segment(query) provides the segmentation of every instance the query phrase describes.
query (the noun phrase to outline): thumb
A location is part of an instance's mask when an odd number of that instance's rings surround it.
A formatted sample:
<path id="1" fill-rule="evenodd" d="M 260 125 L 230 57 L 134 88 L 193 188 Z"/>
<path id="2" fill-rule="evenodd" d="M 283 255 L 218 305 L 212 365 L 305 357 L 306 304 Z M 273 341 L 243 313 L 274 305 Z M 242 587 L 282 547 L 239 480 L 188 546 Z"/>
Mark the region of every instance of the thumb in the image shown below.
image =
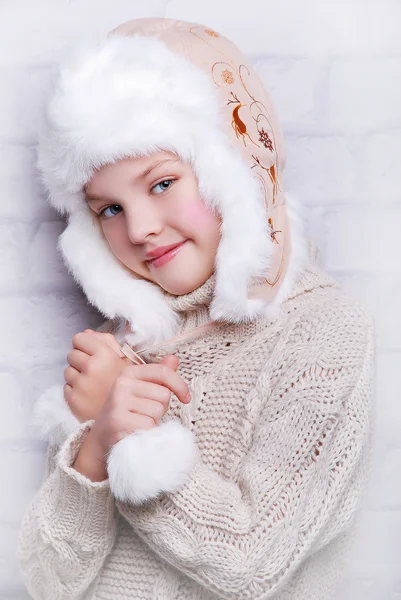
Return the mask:
<path id="1" fill-rule="evenodd" d="M 120 355 L 120 349 L 121 347 L 114 335 L 107 333 L 94 331 L 86 328 L 85 332 L 89 333 L 106 344 L 113 349 L 116 353 Z"/>
<path id="2" fill-rule="evenodd" d="M 176 370 L 179 362 L 177 357 L 174 355 L 166 355 L 168 356 L 164 357 L 160 363 L 166 365 L 174 370 Z"/>

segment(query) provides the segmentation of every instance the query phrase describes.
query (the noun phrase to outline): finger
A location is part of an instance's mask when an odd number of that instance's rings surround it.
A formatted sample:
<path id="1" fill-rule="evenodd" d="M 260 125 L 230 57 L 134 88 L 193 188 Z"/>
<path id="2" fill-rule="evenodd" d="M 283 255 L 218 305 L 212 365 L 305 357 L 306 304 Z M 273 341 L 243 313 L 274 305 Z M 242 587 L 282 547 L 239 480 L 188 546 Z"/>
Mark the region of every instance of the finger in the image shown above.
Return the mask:
<path id="1" fill-rule="evenodd" d="M 83 371 L 88 360 L 88 354 L 76 349 L 72 349 L 74 350 L 69 351 L 67 355 L 67 360 L 69 364 L 79 372 L 83 372 Z"/>
<path id="2" fill-rule="evenodd" d="M 158 384 L 166 387 L 174 393 L 180 401 L 186 404 L 190 402 L 190 394 L 188 386 L 181 377 L 175 371 L 163 364 L 148 364 L 146 365 L 140 365 L 133 367 L 135 370 L 135 378 L 140 380 Z"/>
<path id="3" fill-rule="evenodd" d="M 63 387 L 64 397 L 66 403 L 71 411 L 72 412 L 73 403 L 72 399 L 73 389 L 70 385 L 66 383 Z"/>
<path id="4" fill-rule="evenodd" d="M 71 385 L 66 383 L 63 387 L 64 395 L 66 401 L 68 401 L 71 395 L 73 389 Z"/>
<path id="5" fill-rule="evenodd" d="M 122 430 L 123 434 L 122 433 L 121 438 L 125 437 L 124 434 L 128 435 L 138 430 L 147 430 L 152 428 L 156 426 L 154 419 L 148 416 L 140 414 L 134 413 L 128 413 L 128 417 L 124 418 L 124 426 Z"/>
<path id="6" fill-rule="evenodd" d="M 73 387 L 79 375 L 79 371 L 78 371 L 74 368 L 70 366 L 64 370 L 64 378 L 67 384 L 71 385 Z"/>
<path id="7" fill-rule="evenodd" d="M 159 402 L 144 398 L 137 398 L 127 407 L 131 413 L 139 414 L 147 416 L 151 418 L 155 421 L 155 424 L 158 424 L 166 412 L 167 408 L 163 404 Z"/>
<path id="8" fill-rule="evenodd" d="M 179 362 L 177 357 L 174 355 L 169 355 L 165 357 L 164 357 L 160 364 L 164 364 L 174 370 L 177 370 Z"/>
<path id="9" fill-rule="evenodd" d="M 153 383 L 150 383 L 146 381 L 136 380 L 135 383 L 135 396 L 151 400 L 157 401 L 161 403 L 167 407 L 169 403 L 171 398 L 171 391 L 167 387 Z"/>
<path id="10" fill-rule="evenodd" d="M 63 387 L 64 395 L 64 397 L 66 401 L 70 408 L 72 408 L 72 401 L 73 387 L 69 384 L 66 383 Z"/>
<path id="11" fill-rule="evenodd" d="M 73 393 L 73 389 L 69 384 L 65 384 L 63 388 L 65 401 L 69 407 L 70 410 L 77 420 L 81 422 L 87 418 L 82 419 L 79 415 L 79 410 L 76 409 L 77 402 L 74 399 Z"/>
<path id="12" fill-rule="evenodd" d="M 90 330 L 84 330 L 87 332 L 106 344 L 121 356 L 124 356 L 121 351 L 121 347 L 115 336 L 109 333 L 99 332 L 94 331 Z"/>
<path id="13" fill-rule="evenodd" d="M 95 336 L 87 332 L 79 332 L 73 336 L 72 341 L 73 348 L 80 350 L 84 352 L 89 355 L 93 355 L 98 352 L 105 348 L 106 344 Z"/>

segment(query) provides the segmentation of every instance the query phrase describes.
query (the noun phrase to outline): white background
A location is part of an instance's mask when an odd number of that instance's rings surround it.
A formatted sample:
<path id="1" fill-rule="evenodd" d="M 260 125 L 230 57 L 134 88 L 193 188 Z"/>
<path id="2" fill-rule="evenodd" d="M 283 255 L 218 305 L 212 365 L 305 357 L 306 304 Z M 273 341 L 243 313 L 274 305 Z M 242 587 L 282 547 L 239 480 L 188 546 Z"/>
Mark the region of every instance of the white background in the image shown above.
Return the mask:
<path id="1" fill-rule="evenodd" d="M 0 396 L 1 402 L 0 435 L 0 600 L 27 600 L 15 556 L 19 524 L 33 494 L 39 488 L 43 472 L 45 445 L 35 440 L 29 424 L 33 402 L 44 389 L 62 380 L 73 333 L 98 324 L 104 319 L 85 303 L 84 296 L 69 276 L 56 251 L 57 238 L 63 228 L 62 220 L 47 204 L 34 167 L 37 117 L 43 102 L 45 86 L 62 50 L 82 35 L 105 33 L 127 19 L 152 16 L 176 18 L 206 24 L 233 40 L 250 57 L 271 92 L 286 138 L 287 162 L 284 184 L 304 204 L 309 234 L 319 244 L 324 268 L 342 282 L 346 290 L 369 306 L 377 319 L 377 362 L 375 408 L 376 424 L 372 482 L 364 503 L 362 523 L 339 600 L 400 600 L 401 594 L 401 271 L 399 264 L 401 253 L 401 1 L 271 0 L 222 1 L 156 0 L 0 0 Z"/>

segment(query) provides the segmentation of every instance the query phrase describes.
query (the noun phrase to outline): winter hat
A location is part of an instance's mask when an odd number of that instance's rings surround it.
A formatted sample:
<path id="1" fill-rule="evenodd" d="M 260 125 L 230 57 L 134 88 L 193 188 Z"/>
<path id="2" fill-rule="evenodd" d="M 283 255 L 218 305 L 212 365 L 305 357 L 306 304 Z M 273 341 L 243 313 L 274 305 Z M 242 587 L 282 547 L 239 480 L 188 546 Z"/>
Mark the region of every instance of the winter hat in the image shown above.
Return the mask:
<path id="1" fill-rule="evenodd" d="M 39 139 L 38 166 L 51 203 L 60 213 L 68 215 L 68 225 L 60 237 L 59 247 L 70 271 L 86 293 L 88 300 L 110 319 L 122 318 L 128 321 L 136 343 L 157 343 L 173 335 L 177 327 L 176 316 L 157 285 L 138 278 L 117 260 L 104 237 L 93 213 L 84 199 L 83 189 L 98 168 L 123 158 L 150 154 L 160 149 L 174 152 L 191 165 L 198 179 L 200 194 L 208 205 L 217 209 L 222 218 L 221 237 L 216 259 L 216 285 L 210 313 L 212 319 L 239 322 L 273 310 L 287 297 L 307 255 L 296 207 L 290 208 L 283 192 L 282 180 L 285 158 L 282 134 L 268 93 L 251 65 L 232 42 L 206 26 L 176 20 L 151 18 L 127 21 L 97 43 L 81 44 L 72 51 L 59 69 L 43 121 Z M 266 282 L 262 301 L 250 293 L 252 285 Z"/>
<path id="2" fill-rule="evenodd" d="M 98 168 L 124 158 L 147 155 L 160 150 L 172 151 L 193 167 L 203 201 L 221 215 L 221 238 L 216 257 L 214 294 L 210 309 L 211 319 L 236 323 L 264 313 L 273 315 L 289 294 L 308 257 L 299 210 L 283 193 L 282 177 L 285 161 L 283 138 L 269 95 L 255 71 L 236 46 L 221 34 L 203 25 L 174 20 L 153 18 L 127 21 L 99 41 L 81 44 L 71 51 L 58 69 L 39 135 L 38 165 L 50 202 L 60 213 L 68 215 L 68 225 L 60 237 L 59 245 L 64 261 L 92 304 L 109 319 L 123 319 L 129 324 L 131 344 L 160 343 L 177 333 L 178 318 L 158 285 L 141 279 L 120 264 L 110 249 L 97 220 L 84 198 L 84 188 Z M 164 492 L 174 491 L 183 484 L 195 458 L 196 445 L 191 433 L 178 422 L 168 421 L 151 430 L 134 433 L 114 446 L 108 459 L 108 470 L 112 491 L 116 497 L 138 503 Z M 43 394 L 37 403 L 35 417 L 43 438 L 59 444 L 80 425 L 65 403 L 62 386 L 56 386 Z"/>

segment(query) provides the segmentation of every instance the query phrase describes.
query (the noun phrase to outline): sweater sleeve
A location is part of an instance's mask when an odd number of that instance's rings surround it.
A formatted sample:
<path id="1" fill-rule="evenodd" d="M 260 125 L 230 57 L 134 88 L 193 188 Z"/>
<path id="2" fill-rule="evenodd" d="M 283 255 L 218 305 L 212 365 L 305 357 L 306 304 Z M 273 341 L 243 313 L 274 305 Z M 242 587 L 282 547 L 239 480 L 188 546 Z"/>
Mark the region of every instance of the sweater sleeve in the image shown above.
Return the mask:
<path id="1" fill-rule="evenodd" d="M 68 437 L 57 454 L 55 447 L 48 447 L 45 480 L 31 502 L 21 524 L 18 539 L 18 557 L 22 576 L 28 591 L 34 600 L 76 600 L 81 599 L 99 572 L 105 559 L 112 549 L 116 534 L 116 515 L 114 499 L 111 493 L 108 479 L 101 482 L 93 482 L 72 467 L 81 445 L 94 422 L 90 420 L 80 424 L 79 428 Z"/>
<path id="2" fill-rule="evenodd" d="M 346 324 L 339 314 L 336 319 L 329 315 L 326 323 L 306 324 L 301 332 L 293 332 L 297 342 L 295 347 L 283 345 L 273 368 L 271 364 L 261 374 L 257 385 L 265 396 L 249 448 L 244 449 L 244 455 L 235 481 L 227 480 L 199 458 L 183 488 L 176 493 L 164 495 L 140 506 L 116 500 L 116 507 L 138 534 L 159 556 L 220 598 L 234 600 L 270 598 L 283 589 L 294 573 L 307 558 L 343 534 L 347 535 L 357 511 L 369 474 L 370 407 L 373 383 L 374 321 L 364 308 Z"/>

